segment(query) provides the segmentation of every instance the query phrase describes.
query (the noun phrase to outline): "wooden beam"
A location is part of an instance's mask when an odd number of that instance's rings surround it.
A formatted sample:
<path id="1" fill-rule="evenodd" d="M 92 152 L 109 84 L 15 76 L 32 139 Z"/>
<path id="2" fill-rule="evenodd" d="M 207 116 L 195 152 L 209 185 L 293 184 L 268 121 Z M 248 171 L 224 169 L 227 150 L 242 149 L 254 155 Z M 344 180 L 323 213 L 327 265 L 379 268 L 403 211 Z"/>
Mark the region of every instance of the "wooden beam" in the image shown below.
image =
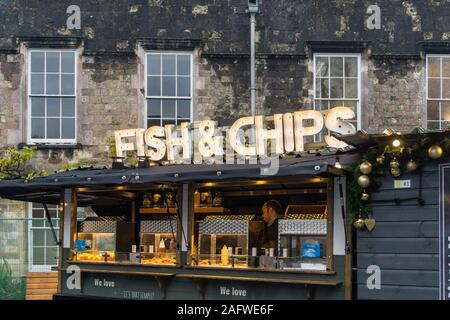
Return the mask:
<path id="1" fill-rule="evenodd" d="M 254 277 L 228 276 L 212 275 L 200 274 L 176 274 L 176 277 L 198 279 L 226 280 L 241 281 L 263 282 L 278 283 L 299 284 L 303 284 L 327 286 L 336 286 L 341 284 L 341 281 L 329 280 L 302 279 L 282 278 L 276 278 Z"/>

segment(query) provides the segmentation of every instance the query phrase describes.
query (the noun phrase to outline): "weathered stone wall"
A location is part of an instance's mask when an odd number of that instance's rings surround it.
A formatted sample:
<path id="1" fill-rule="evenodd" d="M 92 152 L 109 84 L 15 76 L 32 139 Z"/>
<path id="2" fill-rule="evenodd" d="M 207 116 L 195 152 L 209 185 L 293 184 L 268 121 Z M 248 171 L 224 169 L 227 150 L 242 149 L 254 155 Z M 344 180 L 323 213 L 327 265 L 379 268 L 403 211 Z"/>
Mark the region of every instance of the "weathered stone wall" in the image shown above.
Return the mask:
<path id="1" fill-rule="evenodd" d="M 382 59 L 370 59 L 366 61 L 367 65 L 367 76 L 363 90 L 364 101 L 363 108 L 363 128 L 370 133 L 378 133 L 387 128 L 391 128 L 401 132 L 409 132 L 416 127 L 421 127 L 426 128 L 426 93 L 425 62 L 419 59 L 417 60 Z"/>
<path id="2" fill-rule="evenodd" d="M 211 118 L 227 124 L 236 118 L 250 113 L 249 75 L 249 20 L 246 0 L 190 1 L 186 0 L 84 1 L 64 0 L 60 1 L 14 0 L 0 3 L 0 109 L 0 148 L 26 143 L 27 105 L 24 39 L 72 39 L 79 36 L 79 60 L 77 102 L 77 146 L 69 149 L 55 148 L 40 149 L 34 165 L 41 169 L 55 170 L 62 164 L 81 161 L 88 164 L 109 164 L 106 140 L 116 130 L 144 125 L 145 92 L 143 72 L 143 50 L 137 43 L 143 39 L 162 41 L 182 39 L 196 42 L 194 53 L 194 120 Z M 376 1 L 381 10 L 381 30 L 369 30 L 366 25 L 367 8 L 374 3 L 368 0 L 294 1 L 264 1 L 257 19 L 256 35 L 257 51 L 257 112 L 264 114 L 313 108 L 312 41 L 336 40 L 349 41 L 365 41 L 367 46 L 362 52 L 362 128 L 370 132 L 379 132 L 388 127 L 401 131 L 409 131 L 416 126 L 425 126 L 425 65 L 421 49 L 422 41 L 439 41 L 450 45 L 450 32 L 448 21 L 450 14 L 450 1 L 444 0 Z M 67 30 L 67 7 L 74 4 L 79 5 L 81 12 L 81 29 Z"/>
<path id="3" fill-rule="evenodd" d="M 14 145 L 22 142 L 22 100 L 21 79 L 24 66 L 23 56 L 18 54 L 0 54 L 0 146 L 10 145 Z"/>

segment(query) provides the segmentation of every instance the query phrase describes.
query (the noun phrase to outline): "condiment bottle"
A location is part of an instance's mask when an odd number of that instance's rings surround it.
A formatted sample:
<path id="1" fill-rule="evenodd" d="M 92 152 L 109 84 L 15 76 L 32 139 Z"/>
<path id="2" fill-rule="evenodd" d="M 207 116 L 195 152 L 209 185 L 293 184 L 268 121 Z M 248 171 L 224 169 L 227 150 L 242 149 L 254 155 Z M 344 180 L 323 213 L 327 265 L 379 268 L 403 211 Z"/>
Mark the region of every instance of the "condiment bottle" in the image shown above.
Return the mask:
<path id="1" fill-rule="evenodd" d="M 163 239 L 160 240 L 159 248 L 159 252 L 164 252 L 165 250 L 165 244 Z"/>
<path id="2" fill-rule="evenodd" d="M 222 265 L 228 265 L 228 249 L 226 245 L 224 245 L 221 250 L 221 261 Z"/>
<path id="3" fill-rule="evenodd" d="M 198 189 L 196 189 L 194 193 L 194 207 L 199 207 L 200 205 L 200 193 Z"/>

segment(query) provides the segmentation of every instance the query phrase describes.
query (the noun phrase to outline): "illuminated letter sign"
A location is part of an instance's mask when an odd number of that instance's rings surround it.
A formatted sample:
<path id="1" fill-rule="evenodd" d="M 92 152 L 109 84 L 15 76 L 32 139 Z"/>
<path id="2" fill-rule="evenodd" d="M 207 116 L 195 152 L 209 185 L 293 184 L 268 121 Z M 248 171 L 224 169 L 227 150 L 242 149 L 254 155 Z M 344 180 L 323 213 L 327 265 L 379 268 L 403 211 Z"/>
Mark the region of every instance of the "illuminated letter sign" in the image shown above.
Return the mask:
<path id="1" fill-rule="evenodd" d="M 355 127 L 346 120 L 352 119 L 356 116 L 352 110 L 346 107 L 336 107 L 327 111 L 324 117 L 321 112 L 314 110 L 305 110 L 292 113 L 278 114 L 273 115 L 273 124 L 269 130 L 265 124 L 265 117 L 261 115 L 244 117 L 236 120 L 229 130 L 229 144 L 238 155 L 247 156 L 261 156 L 268 155 L 271 151 L 277 154 L 305 151 L 304 137 L 311 137 L 319 133 L 325 128 L 329 131 L 345 135 L 356 133 Z M 154 161 L 159 161 L 166 157 L 168 161 L 183 160 L 191 160 L 193 147 L 189 123 L 183 122 L 177 135 L 174 131 L 175 125 L 166 125 L 165 127 L 153 126 L 147 129 L 132 129 L 115 131 L 116 153 L 118 157 L 125 157 L 127 151 L 137 151 L 138 156 L 145 156 Z M 210 119 L 199 122 L 198 133 L 198 151 L 202 157 L 207 158 L 224 155 L 222 133 L 216 127 L 216 123 Z M 347 147 L 347 144 L 333 137 L 328 133 L 324 137 L 326 144 L 332 148 L 341 149 Z M 256 143 L 252 145 L 247 145 L 244 127 L 249 126 Z M 269 140 L 273 148 L 269 152 L 266 148 Z M 179 149 L 182 150 L 181 160 Z"/>

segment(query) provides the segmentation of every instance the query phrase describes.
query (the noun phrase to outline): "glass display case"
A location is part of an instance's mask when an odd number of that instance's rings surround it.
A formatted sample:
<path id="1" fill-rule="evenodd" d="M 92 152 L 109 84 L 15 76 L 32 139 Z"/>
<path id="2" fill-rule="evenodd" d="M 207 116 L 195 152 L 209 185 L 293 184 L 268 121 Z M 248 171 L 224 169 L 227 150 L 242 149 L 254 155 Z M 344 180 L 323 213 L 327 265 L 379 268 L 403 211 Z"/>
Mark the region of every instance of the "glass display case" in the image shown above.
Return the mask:
<path id="1" fill-rule="evenodd" d="M 162 220 L 164 219 L 157 219 L 153 220 L 142 220 L 140 226 L 140 263 L 144 264 L 165 265 L 175 265 L 177 261 L 177 229 L 178 225 L 176 220 L 170 219 Z"/>
<path id="2" fill-rule="evenodd" d="M 278 245 L 279 259 L 278 264 L 280 269 L 291 270 L 314 270 L 325 271 L 327 266 L 325 250 L 326 249 L 327 219 L 283 219 L 279 221 L 279 238 Z"/>
<path id="3" fill-rule="evenodd" d="M 192 256 L 192 264 L 196 266 L 230 267 L 233 268 L 247 268 L 249 264 L 249 249 L 252 242 L 251 231 L 255 229 L 254 224 L 260 224 L 256 221 L 251 221 L 254 216 L 228 216 L 226 220 L 218 217 L 210 216 L 199 222 L 198 252 Z"/>
<path id="4" fill-rule="evenodd" d="M 119 221 L 97 220 L 93 220 L 86 220 L 78 223 L 78 228 L 77 237 L 74 248 L 76 261 L 93 261 L 106 262 L 128 260 L 127 252 L 130 252 L 134 236 L 134 223 Z"/>

